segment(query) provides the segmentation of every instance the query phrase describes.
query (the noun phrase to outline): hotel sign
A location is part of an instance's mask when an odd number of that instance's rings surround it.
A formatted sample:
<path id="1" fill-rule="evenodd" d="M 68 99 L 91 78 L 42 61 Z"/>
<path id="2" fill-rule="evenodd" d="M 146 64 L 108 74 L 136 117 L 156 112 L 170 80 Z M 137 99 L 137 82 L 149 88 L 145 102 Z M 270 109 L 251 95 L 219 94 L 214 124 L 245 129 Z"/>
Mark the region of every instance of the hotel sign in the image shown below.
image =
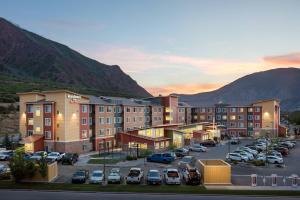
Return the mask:
<path id="1" fill-rule="evenodd" d="M 77 95 L 73 95 L 69 94 L 68 93 L 67 98 L 70 99 L 70 103 L 78 103 L 81 98 L 81 96 Z"/>

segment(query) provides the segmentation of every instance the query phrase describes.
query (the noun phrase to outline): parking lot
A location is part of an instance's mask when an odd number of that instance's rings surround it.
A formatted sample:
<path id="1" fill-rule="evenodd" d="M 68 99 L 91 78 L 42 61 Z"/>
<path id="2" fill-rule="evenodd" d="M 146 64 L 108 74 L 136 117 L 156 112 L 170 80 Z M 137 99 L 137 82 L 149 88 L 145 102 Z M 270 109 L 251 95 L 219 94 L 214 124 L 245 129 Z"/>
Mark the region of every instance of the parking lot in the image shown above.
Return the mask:
<path id="1" fill-rule="evenodd" d="M 284 163 L 285 167 L 281 168 L 276 167 L 276 165 L 272 164 L 268 164 L 265 166 L 255 166 L 250 163 L 241 162 L 237 164 L 232 164 L 232 183 L 238 185 L 251 185 L 251 174 L 256 174 L 260 177 L 266 176 L 270 176 L 272 174 L 276 174 L 279 176 L 289 176 L 293 174 L 300 175 L 300 169 L 298 163 L 300 153 L 300 149 L 299 144 L 294 148 L 293 148 L 288 156 L 284 157 Z M 168 168 L 177 168 L 178 166 L 179 158 L 170 164 L 164 164 L 160 163 L 148 162 L 144 159 L 137 159 L 139 160 L 121 162 L 114 165 L 106 165 L 106 175 L 109 173 L 110 169 L 116 167 L 120 168 L 123 177 L 127 176 L 129 171 L 131 167 L 139 167 L 143 169 L 145 175 L 151 169 L 157 169 L 162 173 L 163 169 Z M 81 169 L 89 170 L 90 174 L 94 170 L 104 170 L 104 164 L 87 164 L 87 156 L 81 156 L 78 162 L 74 165 L 62 165 L 59 163 L 58 179 L 57 177 L 56 182 L 71 182 L 72 175 L 76 170 Z M 215 147 L 208 147 L 207 152 L 190 152 L 190 155 L 194 156 L 197 159 L 225 159 L 226 155 L 229 151 L 232 152 L 240 146 L 243 146 L 254 141 L 250 139 L 243 139 L 240 144 L 236 145 L 230 145 L 226 142 L 222 142 Z M 269 184 L 270 180 L 267 179 L 265 183 L 262 183 L 262 179 L 258 179 L 258 185 Z M 282 181 L 278 180 L 278 185 L 284 184 Z M 7 164 L 7 162 L 0 161 L 0 164 Z"/>

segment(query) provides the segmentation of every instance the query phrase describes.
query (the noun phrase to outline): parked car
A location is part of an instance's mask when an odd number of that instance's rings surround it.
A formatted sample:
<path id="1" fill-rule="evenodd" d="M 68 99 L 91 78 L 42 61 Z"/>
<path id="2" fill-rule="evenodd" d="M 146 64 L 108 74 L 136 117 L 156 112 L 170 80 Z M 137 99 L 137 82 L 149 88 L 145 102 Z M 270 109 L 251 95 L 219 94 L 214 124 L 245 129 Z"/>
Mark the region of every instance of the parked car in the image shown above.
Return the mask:
<path id="1" fill-rule="evenodd" d="M 290 153 L 289 152 L 288 148 L 277 146 L 279 147 L 274 147 L 273 149 L 279 152 L 284 156 L 286 156 Z"/>
<path id="2" fill-rule="evenodd" d="M 207 151 L 207 147 L 203 146 L 199 144 L 193 144 L 193 145 L 189 147 L 190 152 L 191 151 L 202 152 L 206 152 Z"/>
<path id="3" fill-rule="evenodd" d="M 187 167 L 187 165 L 194 166 L 196 161 L 196 158 L 192 156 L 186 156 L 182 158 L 178 163 L 178 167 L 181 169 L 186 169 Z"/>
<path id="4" fill-rule="evenodd" d="M 172 162 L 173 160 L 174 162 L 174 158 L 171 154 L 167 153 L 157 153 L 153 154 L 147 157 L 147 161 L 150 162 L 156 162 L 163 163 L 167 164 Z"/>
<path id="5" fill-rule="evenodd" d="M 162 182 L 162 176 L 158 170 L 152 170 L 154 169 L 150 170 L 149 171 L 147 175 L 147 184 L 152 185 L 158 184 L 159 186 Z"/>
<path id="6" fill-rule="evenodd" d="M 201 181 L 201 175 L 199 171 L 196 169 L 198 168 L 192 167 L 188 165 L 186 169 L 182 172 L 183 178 L 183 179 L 186 183 L 187 184 L 195 185 L 199 185 Z"/>
<path id="7" fill-rule="evenodd" d="M 283 158 L 277 157 L 278 156 L 269 155 L 266 157 L 266 161 L 269 163 L 278 164 L 282 164 L 283 162 Z"/>
<path id="8" fill-rule="evenodd" d="M 47 152 L 43 151 L 38 151 L 34 153 L 30 158 L 30 160 L 37 161 L 41 160 L 43 156 L 45 159 L 47 156 Z"/>
<path id="9" fill-rule="evenodd" d="M 239 150 L 242 150 L 252 154 L 254 156 L 255 156 L 259 153 L 257 151 L 248 147 L 240 147 Z"/>
<path id="10" fill-rule="evenodd" d="M 73 174 L 72 179 L 72 183 L 85 183 L 89 176 L 89 172 L 86 170 L 82 170 L 82 169 L 77 171 Z"/>
<path id="11" fill-rule="evenodd" d="M 33 154 L 28 153 L 24 153 L 23 157 L 25 161 L 26 160 L 30 160 L 30 159 L 32 155 Z"/>
<path id="12" fill-rule="evenodd" d="M 164 172 L 164 179 L 166 184 L 174 184 L 179 185 L 181 184 L 181 180 L 180 175 L 177 169 L 165 169 Z"/>
<path id="13" fill-rule="evenodd" d="M 254 158 L 254 156 L 252 154 L 242 150 L 237 150 L 233 152 L 235 153 L 239 153 L 240 155 L 248 158 L 248 160 L 253 160 Z"/>
<path id="14" fill-rule="evenodd" d="M 244 161 L 244 162 L 248 161 L 248 157 L 246 156 L 244 156 L 238 153 L 229 153 L 226 155 L 226 159 L 230 161 Z"/>
<path id="15" fill-rule="evenodd" d="M 103 182 L 104 178 L 104 174 L 102 170 L 96 170 L 92 172 L 90 177 L 89 179 L 89 183 L 92 184 L 99 184 Z"/>
<path id="16" fill-rule="evenodd" d="M 4 180 L 12 178 L 11 177 L 11 171 L 9 167 L 8 166 L 2 165 L 0 163 L 0 180 Z"/>
<path id="17" fill-rule="evenodd" d="M 126 183 L 128 184 L 131 183 L 136 183 L 140 184 L 142 179 L 143 179 L 143 172 L 141 168 L 131 168 L 128 175 L 126 179 Z"/>
<path id="18" fill-rule="evenodd" d="M 282 154 L 280 152 L 273 150 L 270 151 L 266 154 L 276 156 L 282 158 Z"/>
<path id="19" fill-rule="evenodd" d="M 7 161 L 11 159 L 13 155 L 13 151 L 9 150 L 5 150 L 7 151 L 1 151 L 0 154 L 0 160 Z"/>
<path id="20" fill-rule="evenodd" d="M 175 160 L 177 159 L 177 158 L 176 154 L 173 152 L 167 152 L 163 154 L 165 155 L 164 156 L 168 157 L 172 157 L 174 161 Z"/>
<path id="21" fill-rule="evenodd" d="M 61 161 L 61 160 L 63 157 L 65 155 L 58 152 L 52 152 L 47 155 L 47 159 L 57 161 Z"/>
<path id="22" fill-rule="evenodd" d="M 119 168 L 112 168 L 109 174 L 107 180 L 108 178 L 108 183 L 121 183 L 121 179 L 122 179 L 121 175 L 120 170 Z"/>
<path id="23" fill-rule="evenodd" d="M 230 144 L 235 145 L 240 144 L 240 142 L 239 138 L 233 138 L 230 140 Z"/>
<path id="24" fill-rule="evenodd" d="M 215 147 L 216 146 L 216 142 L 212 140 L 206 140 L 206 141 L 199 143 L 203 146 L 208 147 Z"/>
<path id="25" fill-rule="evenodd" d="M 189 150 L 185 148 L 178 148 L 174 150 L 174 152 L 176 156 L 181 158 L 185 156 L 189 155 Z"/>
<path id="26" fill-rule="evenodd" d="M 296 145 L 290 142 L 286 141 L 287 142 L 279 142 L 279 145 L 284 146 L 285 146 L 290 149 L 294 147 Z"/>
<path id="27" fill-rule="evenodd" d="M 76 153 L 66 153 L 62 159 L 62 163 L 63 165 L 66 164 L 70 164 L 72 165 L 78 161 L 78 154 Z"/>

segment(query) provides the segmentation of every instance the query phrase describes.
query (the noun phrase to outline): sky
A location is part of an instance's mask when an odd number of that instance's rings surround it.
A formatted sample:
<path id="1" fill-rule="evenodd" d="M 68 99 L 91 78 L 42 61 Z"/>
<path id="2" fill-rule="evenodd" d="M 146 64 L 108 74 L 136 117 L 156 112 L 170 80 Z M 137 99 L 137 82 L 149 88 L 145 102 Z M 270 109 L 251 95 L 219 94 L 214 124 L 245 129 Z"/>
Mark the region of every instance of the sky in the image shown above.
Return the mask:
<path id="1" fill-rule="evenodd" d="M 181 93 L 190 94 L 214 90 L 250 73 L 283 67 L 300 67 L 300 0 L 294 0 L 53 0 L 49 1 L 31 0 L 0 0 L 0 17 L 3 17 L 25 29 L 29 30 L 49 39 L 65 44 L 84 55 L 110 65 L 119 65 L 124 72 L 128 74 L 153 95 L 175 93 Z"/>

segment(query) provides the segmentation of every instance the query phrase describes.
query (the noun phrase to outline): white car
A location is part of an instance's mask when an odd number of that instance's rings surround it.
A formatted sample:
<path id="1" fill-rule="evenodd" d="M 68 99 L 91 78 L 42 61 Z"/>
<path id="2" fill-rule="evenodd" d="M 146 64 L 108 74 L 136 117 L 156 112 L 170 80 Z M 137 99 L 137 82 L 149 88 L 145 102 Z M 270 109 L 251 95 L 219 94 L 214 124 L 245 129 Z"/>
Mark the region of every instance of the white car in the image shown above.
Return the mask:
<path id="1" fill-rule="evenodd" d="M 253 154 L 251 155 L 255 156 L 259 153 L 257 151 L 248 147 L 240 147 L 239 149 L 247 152 Z"/>
<path id="2" fill-rule="evenodd" d="M 244 161 L 244 162 L 248 161 L 248 157 L 246 156 L 244 156 L 238 153 L 229 153 L 226 155 L 226 159 L 232 161 Z"/>
<path id="3" fill-rule="evenodd" d="M 204 152 L 208 151 L 207 150 L 207 147 L 205 147 L 199 144 L 193 144 L 193 145 L 189 147 L 190 152 L 191 151 Z"/>
<path id="4" fill-rule="evenodd" d="M 277 157 L 278 156 L 269 155 L 266 157 L 266 161 L 269 163 L 276 164 L 282 164 L 283 162 L 283 158 Z"/>
<path id="5" fill-rule="evenodd" d="M 248 158 L 248 160 L 253 160 L 254 158 L 253 154 L 247 152 L 243 150 L 237 150 L 235 151 L 234 152 L 234 153 L 238 153 L 242 156 L 244 156 Z"/>
<path id="6" fill-rule="evenodd" d="M 52 152 L 47 155 L 47 159 L 51 160 L 60 161 L 62 158 L 64 154 L 62 154 L 58 152 Z"/>
<path id="7" fill-rule="evenodd" d="M 266 150 L 266 145 L 265 145 L 261 143 L 255 145 L 256 149 L 263 151 Z"/>
<path id="8" fill-rule="evenodd" d="M 140 184 L 142 179 L 143 179 L 144 174 L 143 173 L 143 172 L 141 168 L 131 168 L 128 175 L 126 179 L 126 183 L 136 183 Z"/>
<path id="9" fill-rule="evenodd" d="M 180 185 L 181 183 L 181 178 L 179 173 L 177 169 L 165 169 L 164 172 L 164 179 L 166 184 L 173 184 Z"/>
<path id="10" fill-rule="evenodd" d="M 104 178 L 104 174 L 102 170 L 96 170 L 92 172 L 90 177 L 89 182 L 91 184 L 99 184 L 103 182 Z"/>
<path id="11" fill-rule="evenodd" d="M 234 153 L 239 153 L 240 155 L 248 158 L 248 160 L 253 160 L 254 158 L 254 156 L 252 154 L 245 151 L 237 150 L 239 151 L 234 151 Z"/>
<path id="12" fill-rule="evenodd" d="M 107 180 L 108 178 L 108 183 L 121 183 L 121 178 L 120 169 L 118 168 L 112 168 L 110 172 L 110 175 L 109 173 Z"/>

